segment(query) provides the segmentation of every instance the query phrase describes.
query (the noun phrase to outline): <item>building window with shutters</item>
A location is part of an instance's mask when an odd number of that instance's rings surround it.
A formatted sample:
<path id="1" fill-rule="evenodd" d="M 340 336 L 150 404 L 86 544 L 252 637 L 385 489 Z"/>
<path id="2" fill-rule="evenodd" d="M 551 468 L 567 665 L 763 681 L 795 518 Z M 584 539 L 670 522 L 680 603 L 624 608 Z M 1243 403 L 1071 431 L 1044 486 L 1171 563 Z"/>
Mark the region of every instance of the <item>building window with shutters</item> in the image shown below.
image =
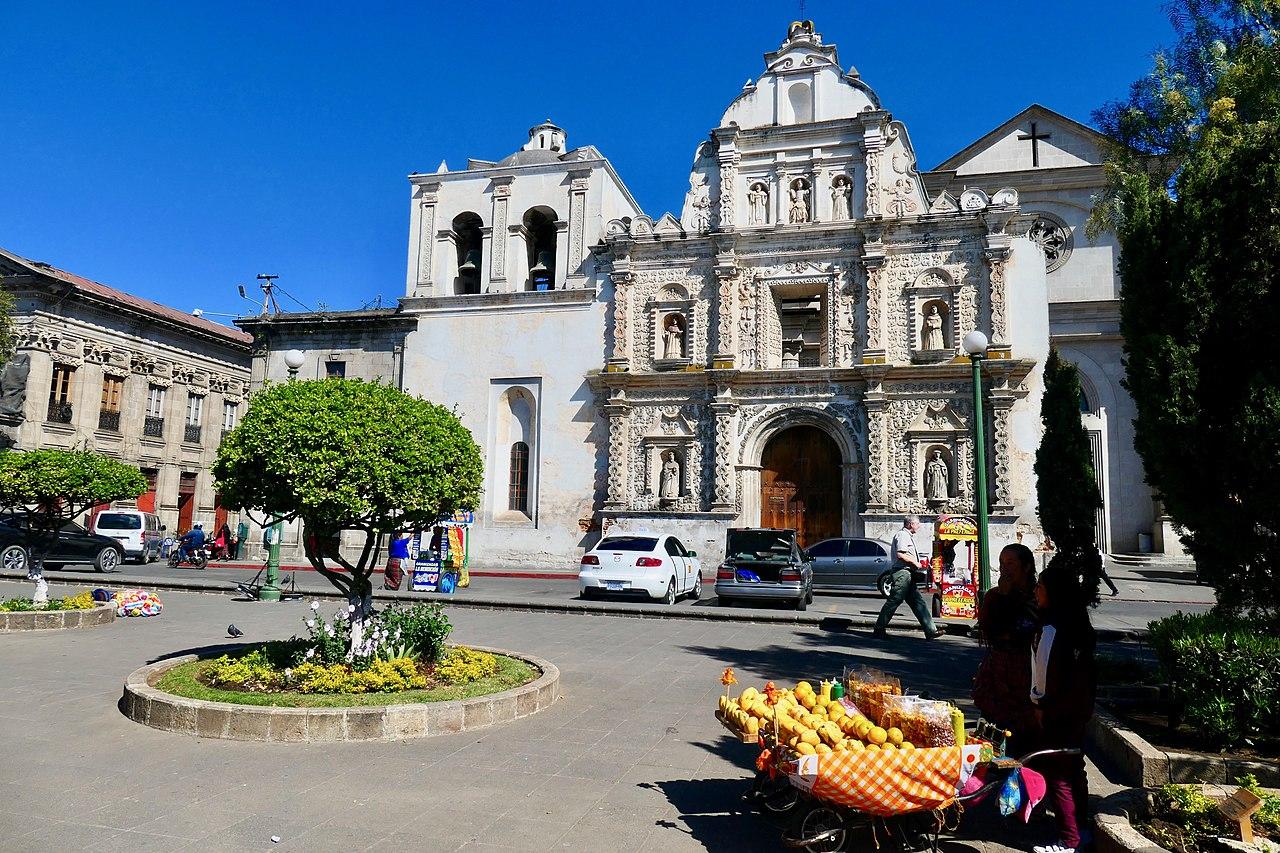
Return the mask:
<path id="1" fill-rule="evenodd" d="M 143 431 L 145 436 L 155 438 L 163 438 L 164 432 L 164 411 L 166 392 L 166 387 L 152 384 L 148 389 L 147 405 Z"/>
<path id="2" fill-rule="evenodd" d="M 70 424 L 73 416 L 72 395 L 75 368 L 68 365 L 54 364 L 49 398 L 48 417 L 49 422 Z"/>
<path id="3" fill-rule="evenodd" d="M 105 376 L 103 382 L 102 403 L 99 418 L 99 429 L 109 431 L 119 432 L 123 393 L 124 380 L 118 377 L 110 376 Z"/>
<path id="4" fill-rule="evenodd" d="M 198 444 L 200 441 L 204 396 L 189 393 L 184 434 L 184 441 Z"/>
<path id="5" fill-rule="evenodd" d="M 223 406 L 223 413 L 222 436 L 224 440 L 228 433 L 234 429 L 237 423 L 238 411 L 238 402 L 224 401 Z"/>
<path id="6" fill-rule="evenodd" d="M 511 446 L 510 457 L 510 472 L 508 494 L 508 509 L 528 515 L 529 445 L 522 441 L 518 441 Z"/>

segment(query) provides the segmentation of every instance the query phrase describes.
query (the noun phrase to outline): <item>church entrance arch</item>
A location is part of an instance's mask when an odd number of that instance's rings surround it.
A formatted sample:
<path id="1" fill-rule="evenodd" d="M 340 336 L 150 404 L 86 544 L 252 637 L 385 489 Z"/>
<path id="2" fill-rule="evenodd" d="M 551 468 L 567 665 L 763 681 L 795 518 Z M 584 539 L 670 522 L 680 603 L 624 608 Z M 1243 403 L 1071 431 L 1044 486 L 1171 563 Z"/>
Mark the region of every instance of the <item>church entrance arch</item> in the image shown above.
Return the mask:
<path id="1" fill-rule="evenodd" d="M 761 527 L 796 529 L 801 547 L 807 547 L 824 539 L 841 535 L 843 514 L 842 485 L 842 460 L 839 446 L 822 430 L 812 425 L 797 425 L 779 431 L 765 445 L 761 458 L 760 481 Z"/>

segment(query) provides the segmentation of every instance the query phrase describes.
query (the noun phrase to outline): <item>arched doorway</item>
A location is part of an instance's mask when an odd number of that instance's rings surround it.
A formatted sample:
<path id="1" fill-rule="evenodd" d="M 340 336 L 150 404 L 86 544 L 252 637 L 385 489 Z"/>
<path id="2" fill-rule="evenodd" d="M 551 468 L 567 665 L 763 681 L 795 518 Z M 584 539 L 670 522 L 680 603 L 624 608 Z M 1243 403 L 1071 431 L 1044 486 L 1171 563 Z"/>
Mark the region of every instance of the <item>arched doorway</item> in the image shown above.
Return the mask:
<path id="1" fill-rule="evenodd" d="M 784 430 L 773 437 L 764 448 L 761 460 L 761 526 L 768 528 L 789 528 L 797 530 L 800 545 L 806 547 L 824 539 L 842 535 L 842 470 L 840 449 L 822 429 L 806 425 L 798 425 Z"/>

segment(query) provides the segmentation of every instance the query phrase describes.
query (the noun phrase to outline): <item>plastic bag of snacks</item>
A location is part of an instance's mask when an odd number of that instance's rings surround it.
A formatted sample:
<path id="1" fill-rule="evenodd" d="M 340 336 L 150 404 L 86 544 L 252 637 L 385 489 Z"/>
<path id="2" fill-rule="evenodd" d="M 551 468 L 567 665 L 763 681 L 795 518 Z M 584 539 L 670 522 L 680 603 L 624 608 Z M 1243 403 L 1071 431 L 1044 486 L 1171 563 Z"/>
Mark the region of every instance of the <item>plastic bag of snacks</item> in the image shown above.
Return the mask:
<path id="1" fill-rule="evenodd" d="M 900 696 L 902 692 L 899 680 L 876 669 L 863 667 L 846 673 L 847 693 L 858 708 L 869 718 L 878 724 L 882 724 L 885 710 L 885 697 L 895 695 Z"/>
<path id="2" fill-rule="evenodd" d="M 903 738 L 919 746 L 930 747 L 957 746 L 951 703 L 908 696 L 884 696 L 885 719 L 882 725 L 896 727 L 903 732 Z"/>
<path id="3" fill-rule="evenodd" d="M 162 609 L 162 604 L 157 594 L 141 589 L 133 589 L 116 592 L 113 598 L 116 604 L 116 617 L 146 617 L 159 615 Z"/>

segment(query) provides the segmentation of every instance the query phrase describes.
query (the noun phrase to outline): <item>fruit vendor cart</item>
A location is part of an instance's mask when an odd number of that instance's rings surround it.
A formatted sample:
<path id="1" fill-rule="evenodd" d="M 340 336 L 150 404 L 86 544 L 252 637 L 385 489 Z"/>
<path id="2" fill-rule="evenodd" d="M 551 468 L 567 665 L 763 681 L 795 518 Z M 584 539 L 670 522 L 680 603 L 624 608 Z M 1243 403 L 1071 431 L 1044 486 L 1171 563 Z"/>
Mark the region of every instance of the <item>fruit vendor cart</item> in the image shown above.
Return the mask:
<path id="1" fill-rule="evenodd" d="M 971 517 L 962 515 L 941 515 L 936 522 L 930 566 L 932 585 L 939 593 L 935 598 L 934 615 L 944 618 L 976 619 L 978 569 L 977 524 Z"/>

